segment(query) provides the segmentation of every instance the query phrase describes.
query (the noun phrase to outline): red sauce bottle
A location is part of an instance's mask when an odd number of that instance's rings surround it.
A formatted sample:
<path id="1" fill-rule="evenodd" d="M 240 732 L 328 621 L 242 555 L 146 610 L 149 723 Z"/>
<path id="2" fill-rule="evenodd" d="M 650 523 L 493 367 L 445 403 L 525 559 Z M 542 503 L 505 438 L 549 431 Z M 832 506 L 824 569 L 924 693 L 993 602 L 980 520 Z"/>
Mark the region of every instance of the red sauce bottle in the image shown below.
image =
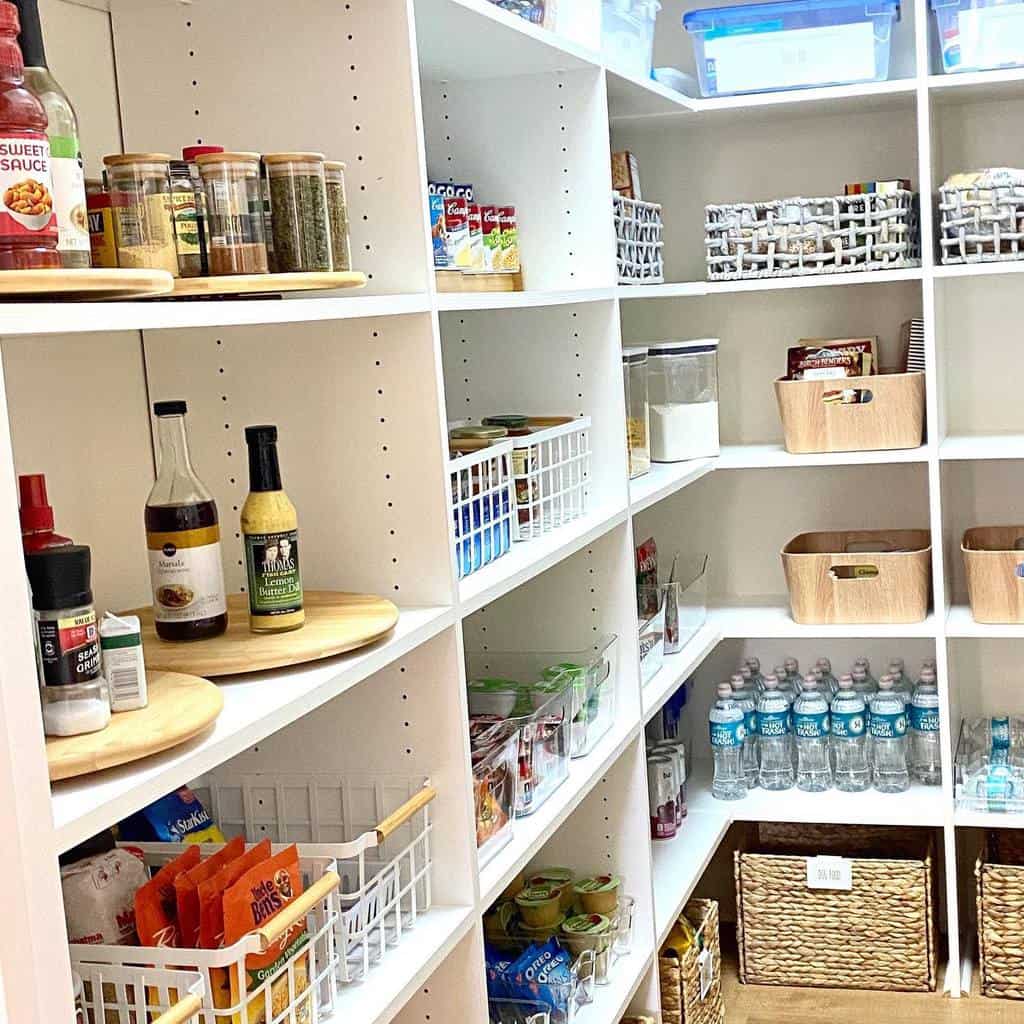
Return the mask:
<path id="1" fill-rule="evenodd" d="M 53 509 L 48 502 L 45 478 L 44 474 L 19 475 L 19 510 L 24 552 L 29 553 L 72 544 L 72 539 L 54 532 L 54 516 Z"/>
<path id="2" fill-rule="evenodd" d="M 6 0 L 0 0 L 0 270 L 47 268 L 60 268 L 57 219 L 53 207 L 53 190 L 47 129 L 48 119 L 43 105 L 24 85 L 24 64 L 18 41 L 20 26 L 17 8 Z"/>

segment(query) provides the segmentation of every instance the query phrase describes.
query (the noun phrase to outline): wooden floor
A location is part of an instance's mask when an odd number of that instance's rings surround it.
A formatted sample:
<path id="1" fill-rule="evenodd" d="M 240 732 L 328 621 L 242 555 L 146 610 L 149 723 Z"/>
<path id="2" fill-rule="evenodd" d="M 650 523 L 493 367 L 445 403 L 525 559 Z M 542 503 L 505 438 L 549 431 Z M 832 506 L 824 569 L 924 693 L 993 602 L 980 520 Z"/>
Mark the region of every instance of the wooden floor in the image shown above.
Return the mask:
<path id="1" fill-rule="evenodd" d="M 835 1024 L 840 1021 L 855 1024 L 1004 1024 L 1024 1024 L 1024 1001 L 985 998 L 977 994 L 953 1000 L 938 994 L 900 993 L 742 985 L 738 981 L 736 961 L 730 957 L 723 964 L 723 993 L 727 1024 Z"/>

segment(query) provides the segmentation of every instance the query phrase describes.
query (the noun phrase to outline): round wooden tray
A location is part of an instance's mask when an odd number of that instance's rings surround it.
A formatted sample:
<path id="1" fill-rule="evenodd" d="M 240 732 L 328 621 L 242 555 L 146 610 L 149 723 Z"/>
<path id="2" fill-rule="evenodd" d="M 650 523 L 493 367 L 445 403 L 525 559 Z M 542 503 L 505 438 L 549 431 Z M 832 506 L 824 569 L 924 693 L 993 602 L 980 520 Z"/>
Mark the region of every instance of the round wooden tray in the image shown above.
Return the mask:
<path id="1" fill-rule="evenodd" d="M 219 637 L 192 643 L 170 643 L 157 638 L 151 607 L 132 610 L 141 620 L 146 668 L 216 677 L 284 667 L 321 659 L 363 647 L 387 635 L 398 621 L 399 611 L 391 601 L 371 595 L 326 591 L 308 591 L 303 595 L 307 621 L 301 629 L 275 634 L 256 634 L 249 630 L 247 594 L 233 594 L 228 597 L 229 626 L 226 632 Z"/>
<path id="2" fill-rule="evenodd" d="M 361 288 L 368 283 L 365 274 L 358 272 L 322 272 L 318 273 L 295 273 L 215 276 L 194 278 L 182 278 L 174 280 L 172 297 L 207 296 L 262 293 L 277 293 L 298 291 Z"/>
<path id="3" fill-rule="evenodd" d="M 51 782 L 70 778 L 131 762 L 178 745 L 198 735 L 214 722 L 223 708 L 223 695 L 213 683 L 193 675 L 147 670 L 148 704 L 146 708 L 112 715 L 109 726 L 100 732 L 71 737 L 47 737 L 46 748 Z"/>
<path id="4" fill-rule="evenodd" d="M 41 269 L 0 271 L 0 300 L 5 301 L 14 299 L 77 298 L 100 300 L 143 297 L 170 294 L 175 280 L 167 271 L 144 269 Z"/>

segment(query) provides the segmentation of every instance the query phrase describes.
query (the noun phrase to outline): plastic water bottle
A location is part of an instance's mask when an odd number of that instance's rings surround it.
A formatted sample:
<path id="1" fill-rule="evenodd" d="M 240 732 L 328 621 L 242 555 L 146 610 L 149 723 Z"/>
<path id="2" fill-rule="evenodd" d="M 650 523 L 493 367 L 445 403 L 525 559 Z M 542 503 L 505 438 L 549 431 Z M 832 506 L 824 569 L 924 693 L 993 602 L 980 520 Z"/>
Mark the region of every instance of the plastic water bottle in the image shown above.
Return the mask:
<path id="1" fill-rule="evenodd" d="M 834 781 L 836 789 L 847 792 L 862 792 L 871 786 L 871 771 L 868 755 L 866 706 L 864 697 L 854 687 L 854 682 L 851 675 L 841 675 L 838 680 L 838 688 L 830 706 L 831 726 L 831 739 L 835 762 Z"/>
<path id="2" fill-rule="evenodd" d="M 912 698 L 913 688 L 913 683 L 905 671 L 905 664 L 903 658 L 895 658 L 890 661 L 888 673 L 893 679 L 893 689 L 901 696 L 905 704 L 909 704 Z"/>
<path id="3" fill-rule="evenodd" d="M 866 661 L 866 659 L 858 659 L 851 673 L 853 688 L 862 698 L 865 704 L 865 719 L 866 741 L 869 763 L 871 758 L 871 732 L 870 728 L 871 716 L 871 700 L 877 692 L 877 683 L 865 668 L 857 664 L 861 661 Z"/>
<path id="4" fill-rule="evenodd" d="M 752 681 L 755 693 L 760 693 L 763 689 L 764 676 L 762 675 L 760 662 L 759 658 L 751 656 L 745 659 L 745 665 L 750 669 Z"/>
<path id="5" fill-rule="evenodd" d="M 742 761 L 744 774 L 748 789 L 757 787 L 758 770 L 757 734 L 756 727 L 756 696 L 741 674 L 733 674 L 731 681 L 733 696 L 744 712 L 744 722 L 745 734 L 743 744 Z"/>
<path id="6" fill-rule="evenodd" d="M 745 732 L 744 713 L 739 704 L 734 698 L 730 683 L 721 683 L 718 688 L 718 698 L 709 713 L 710 740 L 714 758 L 714 773 L 712 785 L 712 797 L 721 800 L 743 799 L 747 794 L 747 787 L 742 764 L 742 755 Z"/>
<path id="7" fill-rule="evenodd" d="M 739 670 L 739 674 L 743 677 L 744 681 L 755 697 L 763 691 L 763 679 L 759 670 L 755 673 L 754 669 L 750 665 L 745 663 Z"/>
<path id="8" fill-rule="evenodd" d="M 784 661 L 785 676 L 780 676 L 780 682 L 784 678 L 789 680 L 794 686 L 801 679 L 798 660 L 788 656 Z"/>
<path id="9" fill-rule="evenodd" d="M 879 689 L 871 702 L 871 727 L 874 789 L 884 793 L 898 793 L 909 789 L 910 781 L 907 765 L 906 744 L 907 719 L 905 705 L 901 698 L 894 690 L 893 680 L 885 675 L 879 682 Z"/>
<path id="10" fill-rule="evenodd" d="M 778 679 L 771 675 L 765 678 L 765 688 L 757 703 L 758 746 L 760 759 L 759 782 L 761 788 L 774 791 L 791 789 L 794 784 L 794 775 L 791 746 L 790 715 L 790 704 L 785 694 L 780 691 Z"/>
<path id="11" fill-rule="evenodd" d="M 829 705 L 816 677 L 808 674 L 804 680 L 803 689 L 793 705 L 793 728 L 797 757 L 797 789 L 809 792 L 825 791 L 832 787 L 832 776 L 829 749 Z"/>
<path id="12" fill-rule="evenodd" d="M 1017 812 L 1021 810 L 1020 801 L 1024 793 L 1024 785 L 1020 776 L 1008 764 L 990 764 L 971 774 L 966 783 L 966 789 L 971 809 L 996 813 Z"/>
<path id="13" fill-rule="evenodd" d="M 816 665 L 816 669 L 821 671 L 821 690 L 828 700 L 834 694 L 837 684 L 837 680 L 832 671 L 830 659 L 823 657 L 818 659 Z"/>
<path id="14" fill-rule="evenodd" d="M 910 747 L 910 763 L 914 778 L 927 785 L 941 785 L 941 770 L 939 722 L 939 699 L 935 674 L 931 670 L 923 669 L 920 681 L 914 689 L 909 709 Z"/>

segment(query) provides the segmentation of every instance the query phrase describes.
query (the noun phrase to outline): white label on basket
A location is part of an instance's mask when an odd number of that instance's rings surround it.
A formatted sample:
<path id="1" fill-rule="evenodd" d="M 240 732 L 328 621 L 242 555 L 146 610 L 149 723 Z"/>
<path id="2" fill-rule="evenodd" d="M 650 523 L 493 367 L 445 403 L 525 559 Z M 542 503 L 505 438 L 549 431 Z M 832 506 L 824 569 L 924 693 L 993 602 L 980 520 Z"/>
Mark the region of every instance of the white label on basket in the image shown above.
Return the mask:
<path id="1" fill-rule="evenodd" d="M 713 982 L 714 972 L 714 964 L 712 951 L 706 948 L 700 952 L 698 959 L 700 984 L 700 999 L 704 1000 L 709 992 Z"/>
<path id="2" fill-rule="evenodd" d="M 960 10 L 958 17 L 960 55 L 959 64 L 966 68 L 977 66 L 994 67 L 1000 65 L 1016 65 L 1021 63 L 1021 54 L 1024 49 L 1024 11 L 1017 5 L 1003 7 L 997 6 L 974 10 Z"/>
<path id="3" fill-rule="evenodd" d="M 873 22 L 869 20 L 860 23 L 789 30 L 775 30 L 775 24 L 766 25 L 764 31 L 736 35 L 709 33 L 705 36 L 704 51 L 706 66 L 713 74 L 718 94 L 777 88 L 823 85 L 834 82 L 874 80 L 875 76 L 875 43 Z"/>
<path id="4" fill-rule="evenodd" d="M 831 856 L 807 857 L 807 887 L 811 889 L 822 889 L 852 891 L 852 860 L 847 858 Z"/>

